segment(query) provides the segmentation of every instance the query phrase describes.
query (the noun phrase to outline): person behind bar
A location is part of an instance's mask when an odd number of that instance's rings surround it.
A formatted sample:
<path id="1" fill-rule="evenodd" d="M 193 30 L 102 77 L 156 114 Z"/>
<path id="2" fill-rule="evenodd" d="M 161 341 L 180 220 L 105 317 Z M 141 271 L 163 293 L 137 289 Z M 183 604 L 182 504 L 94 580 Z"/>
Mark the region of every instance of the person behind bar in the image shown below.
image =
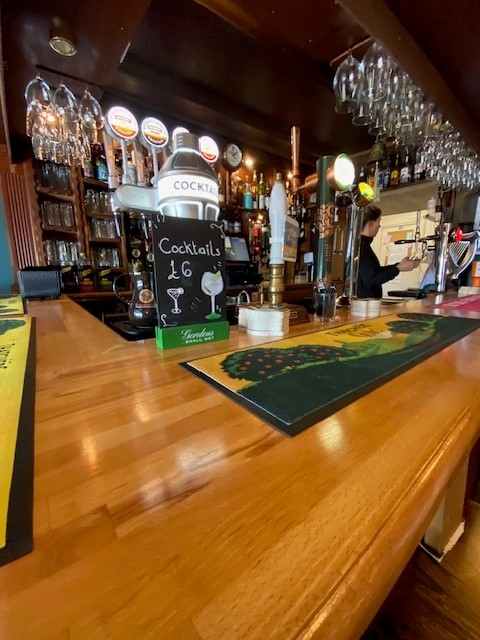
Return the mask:
<path id="1" fill-rule="evenodd" d="M 381 209 L 374 205 L 369 205 L 364 209 L 363 226 L 360 245 L 359 264 L 357 286 L 357 298 L 382 298 L 382 284 L 394 279 L 400 272 L 406 272 L 418 267 L 420 260 L 411 259 L 407 257 L 403 258 L 400 262 L 392 265 L 385 266 L 381 266 L 379 261 L 371 246 L 373 239 L 377 234 L 380 228 L 381 216 Z"/>

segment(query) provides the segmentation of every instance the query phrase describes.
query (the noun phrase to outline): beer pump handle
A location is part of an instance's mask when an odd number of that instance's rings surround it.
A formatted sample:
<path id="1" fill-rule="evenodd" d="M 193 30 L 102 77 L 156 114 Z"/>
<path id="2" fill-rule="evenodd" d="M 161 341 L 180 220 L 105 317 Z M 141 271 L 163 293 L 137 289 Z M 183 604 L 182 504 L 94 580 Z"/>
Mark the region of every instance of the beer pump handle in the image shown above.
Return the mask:
<path id="1" fill-rule="evenodd" d="M 155 187 L 158 179 L 159 166 L 158 168 L 158 154 L 157 156 L 158 150 L 153 146 L 151 146 L 152 157 L 153 163 L 154 181 L 154 185 Z"/>
<path id="2" fill-rule="evenodd" d="M 124 185 L 131 184 L 130 176 L 128 174 L 128 170 L 127 147 L 127 143 L 125 139 L 121 138 L 120 140 L 122 156 L 122 184 Z"/>

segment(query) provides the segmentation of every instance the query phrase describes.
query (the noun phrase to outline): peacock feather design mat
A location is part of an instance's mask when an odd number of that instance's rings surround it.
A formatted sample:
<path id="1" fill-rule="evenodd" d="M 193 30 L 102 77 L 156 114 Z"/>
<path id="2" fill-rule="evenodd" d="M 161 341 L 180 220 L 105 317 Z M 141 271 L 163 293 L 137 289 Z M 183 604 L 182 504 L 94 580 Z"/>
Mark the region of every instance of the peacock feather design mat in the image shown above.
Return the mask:
<path id="1" fill-rule="evenodd" d="M 295 435 L 436 353 L 480 327 L 480 320 L 419 313 L 398 313 L 278 341 L 181 363 L 187 369 L 210 383 L 249 410 L 287 435 Z"/>

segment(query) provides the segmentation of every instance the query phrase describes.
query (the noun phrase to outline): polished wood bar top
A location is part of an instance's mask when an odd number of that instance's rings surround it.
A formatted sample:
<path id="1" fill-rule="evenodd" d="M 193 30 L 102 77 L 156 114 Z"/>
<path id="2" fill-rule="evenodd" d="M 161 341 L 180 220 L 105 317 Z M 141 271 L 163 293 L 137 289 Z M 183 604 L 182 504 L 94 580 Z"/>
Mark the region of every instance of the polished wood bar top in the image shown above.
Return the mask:
<path id="1" fill-rule="evenodd" d="M 28 313 L 37 318 L 37 363 L 34 552 L 0 569 L 0 637 L 4 640 L 231 640 L 355 639 L 363 632 L 418 544 L 450 479 L 464 461 L 480 432 L 480 330 L 466 337 L 293 438 L 286 437 L 177 364 L 182 361 L 269 340 L 251 337 L 232 328 L 230 341 L 163 352 L 157 350 L 153 340 L 133 343 L 123 340 L 70 299 L 28 304 Z M 434 298 L 406 303 L 407 310 L 427 310 Z M 292 336 L 318 329 L 313 323 L 292 327 Z M 386 315 L 405 307 L 398 305 L 381 309 Z"/>

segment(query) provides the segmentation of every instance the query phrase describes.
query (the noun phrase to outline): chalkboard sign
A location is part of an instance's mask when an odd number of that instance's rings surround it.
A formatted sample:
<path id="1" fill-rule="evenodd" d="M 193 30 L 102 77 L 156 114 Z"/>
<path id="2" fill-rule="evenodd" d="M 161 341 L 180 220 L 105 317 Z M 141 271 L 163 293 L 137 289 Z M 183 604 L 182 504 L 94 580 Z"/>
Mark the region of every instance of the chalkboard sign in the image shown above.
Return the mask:
<path id="1" fill-rule="evenodd" d="M 222 224 L 209 221 L 168 217 L 163 218 L 160 214 L 153 219 L 153 237 L 159 329 L 197 324 L 205 325 L 226 320 L 225 271 L 225 237 Z"/>

